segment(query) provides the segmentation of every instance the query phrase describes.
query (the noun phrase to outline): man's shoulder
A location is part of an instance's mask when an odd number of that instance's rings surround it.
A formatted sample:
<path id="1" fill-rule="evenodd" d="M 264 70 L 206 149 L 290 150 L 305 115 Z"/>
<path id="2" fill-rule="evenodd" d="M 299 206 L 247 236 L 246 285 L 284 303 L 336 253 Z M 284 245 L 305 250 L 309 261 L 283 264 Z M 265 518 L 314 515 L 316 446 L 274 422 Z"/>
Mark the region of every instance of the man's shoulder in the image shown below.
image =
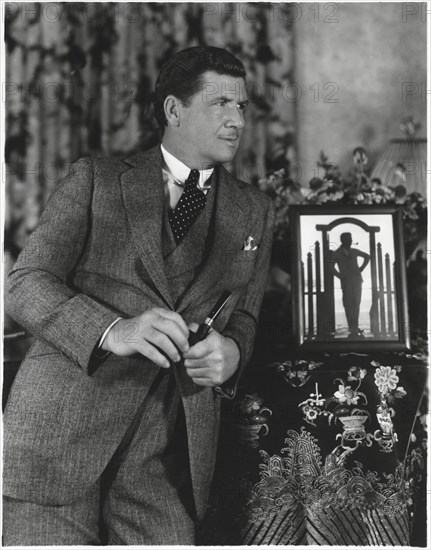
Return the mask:
<path id="1" fill-rule="evenodd" d="M 85 157 L 92 163 L 95 168 L 122 171 L 131 166 L 141 166 L 156 160 L 161 155 L 160 144 L 154 146 L 143 151 L 133 152 L 109 156 Z"/>
<path id="2" fill-rule="evenodd" d="M 240 197 L 253 208 L 258 208 L 266 210 L 272 206 L 272 200 L 268 195 L 254 185 L 238 178 L 223 168 L 225 174 L 229 185 L 234 186 Z"/>
<path id="3" fill-rule="evenodd" d="M 127 157 L 121 156 L 98 156 L 96 157 L 90 157 L 90 161 L 92 162 L 93 166 L 98 168 L 113 169 L 121 169 L 125 167 Z"/>
<path id="4" fill-rule="evenodd" d="M 89 170 L 93 175 L 104 174 L 115 174 L 124 171 L 127 167 L 126 158 L 119 157 L 89 156 L 83 156 L 74 161 L 70 168 L 70 172 L 75 173 L 83 169 Z"/>

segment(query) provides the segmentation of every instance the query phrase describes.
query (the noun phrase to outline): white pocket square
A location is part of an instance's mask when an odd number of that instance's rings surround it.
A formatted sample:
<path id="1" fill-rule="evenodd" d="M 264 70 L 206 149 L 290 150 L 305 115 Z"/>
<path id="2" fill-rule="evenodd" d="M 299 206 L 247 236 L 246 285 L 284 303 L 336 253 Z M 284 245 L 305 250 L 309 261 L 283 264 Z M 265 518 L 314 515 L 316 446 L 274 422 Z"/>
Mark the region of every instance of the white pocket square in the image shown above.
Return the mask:
<path id="1" fill-rule="evenodd" d="M 256 245 L 254 245 L 254 238 L 251 236 L 249 236 L 244 242 L 244 246 L 243 250 L 246 251 L 252 251 L 257 249 L 259 247 Z"/>

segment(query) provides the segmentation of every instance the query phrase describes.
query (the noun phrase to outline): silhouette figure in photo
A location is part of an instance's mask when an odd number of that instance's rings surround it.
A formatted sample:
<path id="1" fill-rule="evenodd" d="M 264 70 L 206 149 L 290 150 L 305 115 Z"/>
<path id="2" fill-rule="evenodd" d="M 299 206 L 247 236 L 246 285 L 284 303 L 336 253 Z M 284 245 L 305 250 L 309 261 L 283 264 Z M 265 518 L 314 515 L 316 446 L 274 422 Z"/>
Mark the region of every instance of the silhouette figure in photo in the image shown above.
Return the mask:
<path id="1" fill-rule="evenodd" d="M 363 284 L 362 272 L 366 267 L 370 260 L 370 256 L 366 253 L 358 249 L 352 248 L 352 237 L 351 233 L 347 232 L 340 235 L 341 246 L 331 254 L 331 269 L 334 275 L 341 280 L 342 298 L 349 331 L 349 338 L 357 338 L 363 337 L 363 332 L 359 327 L 359 316 L 362 293 L 362 282 Z M 363 262 L 359 267 L 358 263 L 358 258 L 362 258 Z"/>

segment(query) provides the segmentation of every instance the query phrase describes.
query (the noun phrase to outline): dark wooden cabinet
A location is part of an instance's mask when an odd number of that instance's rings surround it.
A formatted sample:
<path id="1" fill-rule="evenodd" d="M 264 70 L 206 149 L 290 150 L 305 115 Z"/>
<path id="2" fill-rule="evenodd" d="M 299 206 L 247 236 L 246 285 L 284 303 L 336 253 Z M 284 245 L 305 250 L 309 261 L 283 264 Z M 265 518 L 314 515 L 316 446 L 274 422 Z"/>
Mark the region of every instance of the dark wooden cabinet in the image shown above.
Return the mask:
<path id="1" fill-rule="evenodd" d="M 428 375 L 424 359 L 414 354 L 386 354 L 378 357 L 367 355 L 323 355 L 320 359 L 290 358 L 287 350 L 273 361 L 257 358 L 251 366 L 235 399 L 223 402 L 223 416 L 217 466 L 210 505 L 199 534 L 201 544 L 239 545 L 261 544 L 284 545 L 426 545 L 426 476 L 425 419 L 427 406 L 423 399 Z"/>

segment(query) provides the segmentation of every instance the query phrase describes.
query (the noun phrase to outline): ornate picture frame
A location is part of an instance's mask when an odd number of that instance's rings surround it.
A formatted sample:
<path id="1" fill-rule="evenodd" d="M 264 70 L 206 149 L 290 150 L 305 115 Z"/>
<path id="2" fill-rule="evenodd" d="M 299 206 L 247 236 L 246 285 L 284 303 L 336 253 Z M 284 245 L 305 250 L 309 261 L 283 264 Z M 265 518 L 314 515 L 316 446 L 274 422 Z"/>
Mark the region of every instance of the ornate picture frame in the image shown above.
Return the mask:
<path id="1" fill-rule="evenodd" d="M 292 284 L 293 326 L 297 345 L 303 351 L 343 352 L 402 351 L 410 348 L 402 210 L 396 205 L 294 205 L 290 210 L 294 251 L 292 255 Z"/>

